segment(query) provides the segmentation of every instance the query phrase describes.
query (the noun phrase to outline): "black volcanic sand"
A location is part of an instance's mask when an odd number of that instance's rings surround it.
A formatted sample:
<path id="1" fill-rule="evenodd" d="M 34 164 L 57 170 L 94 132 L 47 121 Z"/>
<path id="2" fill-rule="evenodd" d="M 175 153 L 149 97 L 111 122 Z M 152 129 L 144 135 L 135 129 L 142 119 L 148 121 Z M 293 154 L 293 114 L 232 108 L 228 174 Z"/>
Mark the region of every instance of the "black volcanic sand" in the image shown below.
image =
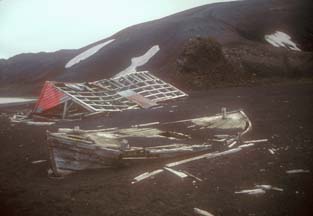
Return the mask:
<path id="1" fill-rule="evenodd" d="M 312 84 L 284 84 L 264 87 L 221 89 L 191 93 L 187 100 L 178 102 L 179 107 L 172 107 L 175 103 L 167 105 L 163 109 L 125 112 L 107 117 L 98 117 L 88 121 L 60 124 L 50 128 L 18 125 L 12 127 L 6 119 L 1 117 L 0 132 L 1 149 L 0 154 L 0 215 L 123 215 L 194 215 L 193 207 L 204 209 L 216 215 L 313 215 L 313 151 L 312 132 L 313 88 Z M 108 127 L 134 124 L 155 121 L 165 121 L 199 116 L 204 113 L 211 114 L 218 112 L 223 105 L 231 109 L 243 108 L 253 123 L 253 130 L 245 139 L 269 138 L 269 142 L 256 145 L 235 154 L 215 159 L 197 161 L 175 168 L 185 170 L 203 179 L 203 182 L 192 183 L 192 179 L 182 180 L 168 173 L 162 173 L 154 178 L 132 185 L 131 182 L 134 177 L 144 172 L 160 168 L 166 162 L 151 162 L 115 168 L 80 172 L 62 179 L 51 179 L 46 175 L 50 163 L 31 164 L 36 160 L 48 160 L 45 142 L 45 130 L 54 130 L 58 127 L 79 125 L 83 128 L 98 128 L 102 125 Z M 267 184 L 282 188 L 284 192 L 270 191 L 258 197 L 244 194 L 235 194 L 236 190 L 253 189 L 255 184 Z M 288 175 L 285 171 L 292 169 L 310 169 L 310 173 Z M 2 111 L 14 111 L 18 108 L 1 108 Z M 274 155 L 270 154 L 269 148 L 278 149 Z"/>

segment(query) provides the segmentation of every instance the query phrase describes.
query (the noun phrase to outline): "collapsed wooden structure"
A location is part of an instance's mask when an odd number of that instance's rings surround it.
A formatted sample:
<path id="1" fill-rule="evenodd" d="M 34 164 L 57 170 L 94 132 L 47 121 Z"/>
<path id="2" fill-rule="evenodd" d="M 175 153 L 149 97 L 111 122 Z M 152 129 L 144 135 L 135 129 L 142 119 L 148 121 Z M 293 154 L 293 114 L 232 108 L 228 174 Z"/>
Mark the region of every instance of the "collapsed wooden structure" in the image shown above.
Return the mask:
<path id="1" fill-rule="evenodd" d="M 109 79 L 105 79 L 93 82 L 79 83 L 70 83 L 47 81 L 44 86 L 37 102 L 32 112 L 32 116 L 42 116 L 54 118 L 75 118 L 83 116 L 81 115 L 92 114 L 102 112 L 117 112 L 129 109 L 148 108 L 156 105 L 161 102 L 174 99 L 182 98 L 188 95 L 172 85 L 158 78 L 147 71 L 143 71 L 141 72 L 135 72 Z"/>
<path id="2" fill-rule="evenodd" d="M 50 157 L 52 169 L 55 175 L 62 175 L 63 172 L 108 167 L 115 163 L 130 160 L 148 160 L 160 158 L 175 157 L 188 154 L 195 154 L 211 150 L 213 143 L 224 144 L 229 146 L 241 142 L 241 137 L 246 133 L 251 130 L 251 123 L 249 119 L 243 111 L 234 111 L 210 116 L 203 116 L 199 118 L 189 119 L 178 121 L 161 123 L 157 122 L 129 128 L 112 128 L 97 130 L 80 130 L 79 128 L 69 129 L 59 129 L 56 133 L 47 132 L 47 141 Z"/>

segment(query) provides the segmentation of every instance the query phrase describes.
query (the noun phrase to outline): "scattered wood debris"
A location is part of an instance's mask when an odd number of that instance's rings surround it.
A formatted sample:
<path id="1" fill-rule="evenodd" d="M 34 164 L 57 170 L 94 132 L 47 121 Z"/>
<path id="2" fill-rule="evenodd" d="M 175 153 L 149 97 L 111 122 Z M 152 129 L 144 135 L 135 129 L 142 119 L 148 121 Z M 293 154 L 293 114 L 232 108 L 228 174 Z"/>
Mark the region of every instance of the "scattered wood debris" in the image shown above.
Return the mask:
<path id="1" fill-rule="evenodd" d="M 150 108 L 153 110 L 160 109 L 164 108 L 164 106 L 157 106 Z"/>
<path id="2" fill-rule="evenodd" d="M 133 125 L 132 127 L 144 127 L 158 125 L 161 123 L 159 122 L 152 122 L 150 123 L 141 124 L 137 125 Z"/>
<path id="3" fill-rule="evenodd" d="M 179 161 L 167 164 L 166 163 L 166 167 L 173 167 L 187 163 L 198 160 L 203 159 L 209 159 L 221 156 L 223 156 L 234 153 L 238 152 L 242 150 L 241 148 L 234 148 L 236 149 L 232 149 L 225 151 L 217 153 L 209 153 L 201 155 L 194 157 Z"/>
<path id="4" fill-rule="evenodd" d="M 56 123 L 54 122 L 40 122 L 28 121 L 24 123 L 28 125 L 41 126 L 50 126 Z"/>
<path id="5" fill-rule="evenodd" d="M 255 145 L 253 144 L 255 143 L 251 143 L 247 144 L 239 145 L 238 148 L 247 148 Z"/>
<path id="6" fill-rule="evenodd" d="M 32 161 L 32 164 L 37 164 L 47 162 L 47 160 L 38 160 L 36 161 Z"/>
<path id="7" fill-rule="evenodd" d="M 204 210 L 198 208 L 194 208 L 194 213 L 201 216 L 214 216 L 214 215 Z"/>
<path id="8" fill-rule="evenodd" d="M 55 122 L 51 121 L 47 122 L 39 121 L 35 121 L 32 119 L 28 118 L 28 116 L 24 115 L 13 115 L 10 119 L 11 123 L 20 123 L 28 125 L 41 126 L 49 126 L 55 124 Z"/>
<path id="9" fill-rule="evenodd" d="M 249 189 L 235 192 L 235 194 L 241 194 L 256 195 L 261 195 L 266 193 L 266 192 L 265 190 L 261 188 L 256 188 L 258 189 Z"/>
<path id="10" fill-rule="evenodd" d="M 245 144 L 252 143 L 257 143 L 268 142 L 268 139 L 260 139 L 258 140 L 250 140 L 242 142 Z"/>
<path id="11" fill-rule="evenodd" d="M 134 178 L 134 181 L 131 183 L 133 184 L 137 183 L 143 180 L 159 174 L 163 172 L 165 170 L 161 169 L 156 170 L 151 172 L 146 172 Z"/>
<path id="12" fill-rule="evenodd" d="M 306 173 L 310 173 L 310 170 L 299 169 L 295 169 L 293 170 L 287 170 L 286 172 L 287 174 L 291 174 Z"/>
<path id="13" fill-rule="evenodd" d="M 275 154 L 275 149 L 271 149 L 273 148 L 267 150 L 273 155 Z"/>
<path id="14" fill-rule="evenodd" d="M 184 178 L 188 177 L 188 175 L 183 172 L 178 171 L 168 167 L 164 167 L 163 169 L 179 177 L 183 179 Z"/>
<path id="15" fill-rule="evenodd" d="M 218 134 L 214 135 L 215 138 L 222 139 L 227 139 L 233 137 L 231 135 L 225 134 Z"/>
<path id="16" fill-rule="evenodd" d="M 282 192 L 285 191 L 281 188 L 269 185 L 255 185 L 255 189 L 249 189 L 236 192 L 234 193 L 238 194 L 242 194 L 255 195 L 261 195 L 266 193 L 266 191 L 270 191 L 270 190 Z"/>
<path id="17" fill-rule="evenodd" d="M 285 191 L 281 188 L 276 187 L 269 185 L 257 185 L 254 187 L 259 188 L 266 190 L 273 190 L 282 192 Z"/>
<path id="18" fill-rule="evenodd" d="M 231 148 L 237 144 L 237 141 L 233 141 L 232 143 L 228 145 L 228 148 Z"/>
<path id="19" fill-rule="evenodd" d="M 186 171 L 182 171 L 190 177 L 200 182 L 204 181 L 200 178 Z"/>
<path id="20" fill-rule="evenodd" d="M 209 153 L 190 158 L 183 160 L 167 164 L 163 168 L 156 171 L 143 173 L 143 174 L 138 176 L 133 179 L 136 180 L 132 182 L 132 184 L 145 179 L 150 177 L 150 175 L 154 176 L 162 172 L 162 171 L 159 170 L 163 170 L 163 169 L 172 173 L 176 175 L 181 178 L 191 177 L 199 181 L 201 181 L 203 180 L 185 171 L 177 171 L 171 168 L 173 167 L 187 163 L 202 159 L 209 159 L 234 153 L 238 152 L 242 150 L 241 148 L 234 148 L 236 149 L 231 149 L 223 152 L 215 153 Z"/>

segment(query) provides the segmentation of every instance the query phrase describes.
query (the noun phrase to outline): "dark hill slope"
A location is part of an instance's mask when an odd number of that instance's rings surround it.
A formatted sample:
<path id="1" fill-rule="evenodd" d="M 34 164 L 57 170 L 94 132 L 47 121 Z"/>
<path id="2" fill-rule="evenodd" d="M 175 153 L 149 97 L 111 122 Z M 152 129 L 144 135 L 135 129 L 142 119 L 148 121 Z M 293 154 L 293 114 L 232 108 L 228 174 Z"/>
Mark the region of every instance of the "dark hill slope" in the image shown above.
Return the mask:
<path id="1" fill-rule="evenodd" d="M 157 75 L 174 83 L 179 81 L 181 85 L 185 85 L 184 76 L 178 80 L 176 75 L 188 72 L 181 71 L 177 63 L 192 38 L 210 38 L 219 43 L 223 51 L 224 59 L 228 63 L 226 68 L 220 67 L 219 69 L 223 74 L 221 82 L 227 74 L 235 72 L 239 74 L 249 74 L 248 78 L 252 76 L 261 77 L 280 76 L 280 71 L 288 71 L 288 73 L 310 76 L 309 72 L 312 68 L 313 32 L 313 2 L 309 0 L 245 0 L 247 1 L 230 2 L 207 5 L 188 10 L 180 13 L 157 20 L 137 25 L 124 29 L 111 37 L 87 46 L 78 50 L 64 51 L 53 53 L 25 54 L 16 56 L 0 63 L 0 82 L 1 86 L 16 84 L 28 84 L 40 86 L 47 79 L 66 81 L 91 81 L 109 77 L 127 68 L 131 62 L 131 58 L 142 55 L 154 45 L 159 45 L 160 51 L 146 64 L 138 69 L 151 71 Z M 265 41 L 264 35 L 273 33 L 276 31 L 281 31 L 287 33 L 303 52 L 290 51 L 283 48 L 276 48 Z M 115 41 L 106 46 L 92 56 L 69 68 L 65 68 L 65 64 L 75 56 L 92 47 L 110 39 L 115 39 Z M 205 64 L 197 69 L 209 73 L 211 64 Z M 206 87 L 211 85 L 207 82 L 199 86 Z M 197 85 L 190 85 L 190 87 L 200 87 Z M 201 76 L 205 79 L 210 76 Z"/>

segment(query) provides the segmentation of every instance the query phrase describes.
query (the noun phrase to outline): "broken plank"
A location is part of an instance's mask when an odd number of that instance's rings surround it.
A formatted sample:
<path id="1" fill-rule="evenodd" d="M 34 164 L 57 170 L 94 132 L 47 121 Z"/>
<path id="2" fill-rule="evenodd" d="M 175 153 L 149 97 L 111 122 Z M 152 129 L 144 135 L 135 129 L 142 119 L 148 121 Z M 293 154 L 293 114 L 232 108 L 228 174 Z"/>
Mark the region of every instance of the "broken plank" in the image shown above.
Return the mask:
<path id="1" fill-rule="evenodd" d="M 233 146 L 237 144 L 237 141 L 233 141 L 229 146 L 228 144 L 228 148 L 232 148 Z"/>
<path id="2" fill-rule="evenodd" d="M 287 174 L 291 174 L 306 173 L 310 173 L 310 170 L 299 169 L 295 169 L 293 170 L 287 170 L 286 172 Z"/>
<path id="3" fill-rule="evenodd" d="M 144 127 L 156 125 L 160 124 L 160 122 L 152 122 L 150 123 L 141 124 L 137 125 L 133 125 L 132 127 Z"/>
<path id="4" fill-rule="evenodd" d="M 37 161 L 33 161 L 30 163 L 34 164 L 37 164 L 47 162 L 47 160 L 38 160 Z"/>
<path id="5" fill-rule="evenodd" d="M 55 124 L 55 122 L 39 122 L 29 121 L 25 121 L 25 124 L 29 125 L 40 126 L 49 126 Z"/>
<path id="6" fill-rule="evenodd" d="M 163 172 L 165 170 L 161 169 L 156 170 L 151 172 L 146 172 L 134 178 L 135 182 L 134 180 L 132 183 L 133 184 L 137 183 L 143 180 L 159 174 Z"/>
<path id="7" fill-rule="evenodd" d="M 165 170 L 183 179 L 184 178 L 188 177 L 188 175 L 184 173 L 167 167 L 164 167 L 164 171 Z"/>
<path id="8" fill-rule="evenodd" d="M 268 149 L 268 150 L 273 156 L 275 153 L 274 149 Z"/>
<path id="9" fill-rule="evenodd" d="M 250 143 L 255 143 L 268 142 L 268 139 L 261 139 L 257 140 L 254 140 L 244 141 L 245 144 Z"/>
<path id="10" fill-rule="evenodd" d="M 183 171 L 184 173 L 191 177 L 200 182 L 204 181 L 203 180 L 196 176 L 186 171 Z"/>
<path id="11" fill-rule="evenodd" d="M 258 195 L 265 194 L 266 192 L 265 190 L 261 188 L 256 188 L 258 189 L 252 189 L 244 190 L 236 192 L 234 193 L 237 194 L 243 194 L 254 195 Z"/>
<path id="12" fill-rule="evenodd" d="M 284 190 L 282 188 L 274 187 L 270 185 L 257 185 L 254 187 L 259 188 L 265 190 L 271 190 L 283 192 Z"/>
<path id="13" fill-rule="evenodd" d="M 238 152 L 242 150 L 242 148 L 234 148 L 236 149 L 231 149 L 223 152 L 217 153 L 209 153 L 201 155 L 194 157 L 179 161 L 167 164 L 166 167 L 174 167 L 183 164 L 191 162 L 196 160 L 205 159 L 209 159 L 217 157 L 222 156 L 233 153 Z"/>
<path id="14" fill-rule="evenodd" d="M 198 208 L 194 208 L 194 213 L 201 216 L 214 216 L 214 215 L 204 210 Z"/>
<path id="15" fill-rule="evenodd" d="M 244 144 L 237 147 L 239 148 L 245 148 L 249 147 L 254 146 L 254 143 L 250 143 L 248 144 Z"/>

